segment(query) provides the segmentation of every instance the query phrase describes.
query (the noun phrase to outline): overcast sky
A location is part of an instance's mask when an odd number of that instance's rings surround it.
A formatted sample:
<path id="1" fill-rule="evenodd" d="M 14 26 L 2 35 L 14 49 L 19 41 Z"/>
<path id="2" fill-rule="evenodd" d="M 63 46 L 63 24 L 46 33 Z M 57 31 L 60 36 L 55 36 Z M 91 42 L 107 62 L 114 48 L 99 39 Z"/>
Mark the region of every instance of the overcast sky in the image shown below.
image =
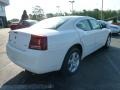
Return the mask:
<path id="1" fill-rule="evenodd" d="M 71 8 L 71 4 L 68 2 L 71 0 L 10 0 L 10 5 L 6 7 L 6 15 L 8 20 L 14 18 L 18 18 L 19 20 L 22 14 L 23 10 L 27 10 L 28 14 L 32 12 L 32 7 L 33 7 L 37 5 L 41 6 L 42 10 L 43 9 L 45 13 L 50 13 L 48 12 L 55 13 L 57 12 L 57 10 L 56 6 L 60 6 L 60 10 L 63 12 L 69 12 Z M 79 11 L 84 9 L 89 10 L 95 9 L 96 8 L 101 9 L 101 6 L 102 0 L 75 0 L 74 6 L 74 10 Z M 120 0 L 104 0 L 104 9 L 107 10 L 109 9 L 116 10 L 120 9 Z"/>

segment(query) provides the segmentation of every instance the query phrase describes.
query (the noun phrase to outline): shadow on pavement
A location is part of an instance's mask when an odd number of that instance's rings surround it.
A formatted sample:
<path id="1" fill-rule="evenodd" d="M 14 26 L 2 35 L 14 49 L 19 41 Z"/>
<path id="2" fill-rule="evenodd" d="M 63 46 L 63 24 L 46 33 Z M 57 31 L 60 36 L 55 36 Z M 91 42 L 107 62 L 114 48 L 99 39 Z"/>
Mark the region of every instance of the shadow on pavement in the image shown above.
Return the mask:
<path id="1" fill-rule="evenodd" d="M 7 85 L 12 85 L 10 86 L 19 85 L 34 85 L 32 84 L 40 85 L 40 84 L 49 86 L 51 83 L 52 87 L 48 89 L 53 90 L 98 90 L 96 89 L 105 90 L 120 90 L 120 73 L 114 68 L 113 64 L 111 64 L 110 60 L 112 60 L 112 62 L 117 63 L 119 67 L 118 67 L 120 71 L 120 48 L 111 47 L 108 49 L 104 49 L 102 48 L 97 51 L 94 53 L 88 56 L 82 61 L 81 62 L 81 67 L 78 73 L 73 76 L 69 77 L 65 77 L 60 74 L 61 73 L 55 72 L 54 72 L 42 75 L 31 74 L 25 73 L 27 72 L 22 72 L 17 75 L 17 76 L 13 78 L 3 85 L 3 87 Z M 39 89 L 29 89 L 32 90 L 41 90 Z"/>

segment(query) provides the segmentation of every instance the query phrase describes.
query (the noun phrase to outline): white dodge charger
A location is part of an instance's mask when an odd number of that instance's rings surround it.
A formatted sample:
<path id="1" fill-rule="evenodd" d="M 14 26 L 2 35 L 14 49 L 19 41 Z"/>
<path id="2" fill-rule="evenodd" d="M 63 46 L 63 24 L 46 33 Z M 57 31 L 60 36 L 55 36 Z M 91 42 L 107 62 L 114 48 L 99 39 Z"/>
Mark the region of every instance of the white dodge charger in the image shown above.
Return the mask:
<path id="1" fill-rule="evenodd" d="M 9 39 L 7 45 L 7 54 L 10 59 L 11 60 L 16 64 L 20 66 L 26 70 L 34 73 L 41 74 L 54 71 L 58 71 L 59 70 L 63 72 L 64 74 L 71 75 L 78 71 L 80 67 L 80 61 L 86 56 L 104 46 L 106 48 L 110 46 L 111 38 L 111 33 L 109 29 L 103 28 L 101 27 L 96 19 L 86 16 L 62 16 L 60 17 L 55 17 L 43 20 L 29 28 L 22 29 L 11 31 L 9 33 Z"/>

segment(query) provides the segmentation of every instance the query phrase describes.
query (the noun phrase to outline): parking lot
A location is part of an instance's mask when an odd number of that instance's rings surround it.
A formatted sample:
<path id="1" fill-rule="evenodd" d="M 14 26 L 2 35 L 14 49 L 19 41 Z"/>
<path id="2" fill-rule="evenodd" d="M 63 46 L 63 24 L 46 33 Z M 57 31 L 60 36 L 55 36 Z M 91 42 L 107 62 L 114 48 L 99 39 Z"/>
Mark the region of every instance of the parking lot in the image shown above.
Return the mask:
<path id="1" fill-rule="evenodd" d="M 116 35 L 112 36 L 112 40 L 111 47 L 108 49 L 104 49 L 102 48 L 97 51 L 94 53 L 88 56 L 82 61 L 81 62 L 81 67 L 79 71 L 76 75 L 69 77 L 64 77 L 62 76 L 57 72 L 50 73 L 42 75 L 30 74 L 24 71 L 25 70 L 16 65 L 11 62 L 7 57 L 5 48 L 8 37 L 8 33 L 9 29 L 0 29 L 0 90 L 47 90 L 45 89 L 50 90 L 120 90 L 120 35 Z"/>

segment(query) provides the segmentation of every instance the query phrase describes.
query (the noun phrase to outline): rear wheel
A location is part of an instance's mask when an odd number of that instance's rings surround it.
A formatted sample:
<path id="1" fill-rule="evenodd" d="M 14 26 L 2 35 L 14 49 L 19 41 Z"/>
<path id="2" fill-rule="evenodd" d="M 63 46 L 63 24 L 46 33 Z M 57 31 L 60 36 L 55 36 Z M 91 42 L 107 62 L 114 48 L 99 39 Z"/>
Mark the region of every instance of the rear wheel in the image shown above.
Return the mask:
<path id="1" fill-rule="evenodd" d="M 110 47 L 111 39 L 111 35 L 109 35 L 106 42 L 105 47 L 105 48 L 109 48 Z"/>
<path id="2" fill-rule="evenodd" d="M 80 49 L 76 48 L 73 48 L 69 50 L 65 57 L 62 68 L 61 69 L 62 73 L 65 75 L 73 75 L 74 74 L 79 70 L 81 58 L 81 53 Z"/>

